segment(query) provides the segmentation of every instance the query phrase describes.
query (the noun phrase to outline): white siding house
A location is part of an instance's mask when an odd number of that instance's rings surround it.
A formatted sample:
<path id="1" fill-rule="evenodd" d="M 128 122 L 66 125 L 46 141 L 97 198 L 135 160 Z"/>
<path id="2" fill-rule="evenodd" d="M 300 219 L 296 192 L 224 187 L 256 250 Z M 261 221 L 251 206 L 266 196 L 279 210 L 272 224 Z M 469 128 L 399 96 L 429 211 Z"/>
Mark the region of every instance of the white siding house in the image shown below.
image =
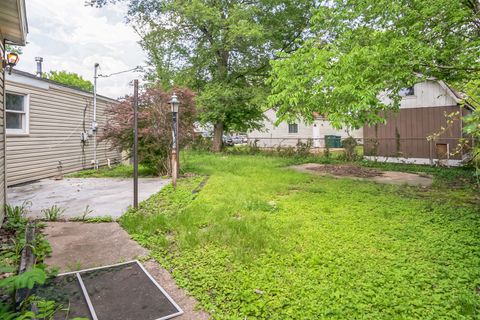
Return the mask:
<path id="1" fill-rule="evenodd" d="M 300 121 L 293 123 L 281 122 L 278 126 L 274 125 L 277 119 L 275 110 L 269 109 L 264 114 L 266 118 L 262 129 L 249 132 L 248 137 L 250 142 L 256 141 L 257 147 L 270 148 L 281 146 L 294 146 L 300 141 L 305 142 L 309 139 L 312 139 L 313 147 L 320 148 L 325 146 L 325 136 L 330 135 L 335 135 L 344 138 L 351 136 L 357 139 L 362 139 L 363 135 L 363 129 L 354 130 L 344 129 L 339 130 L 332 127 L 330 122 L 318 116 L 311 125 Z"/>
<path id="2" fill-rule="evenodd" d="M 6 113 L 7 117 L 6 136 L 7 186 L 53 177 L 87 168 L 92 168 L 93 162 L 94 145 L 93 141 L 94 137 L 90 129 L 93 117 L 92 93 L 67 86 L 23 72 L 14 70 L 12 74 L 6 76 Z M 109 162 L 117 162 L 121 160 L 121 155 L 106 142 L 97 143 L 96 153 L 99 165 L 105 165 Z M 107 120 L 105 111 L 109 105 L 119 103 L 115 100 L 101 96 L 97 96 L 97 110 L 98 136 L 101 136 L 102 129 Z"/>
<path id="3" fill-rule="evenodd" d="M 6 137 L 5 132 L 5 84 L 5 77 L 6 71 L 3 67 L 3 62 L 6 57 L 5 49 L 7 44 L 13 44 L 23 46 L 26 44 L 26 37 L 28 32 L 28 28 L 26 16 L 25 0 L 2 0 L 0 7 L 0 228 L 3 222 L 6 198 L 6 171 L 5 142 Z"/>

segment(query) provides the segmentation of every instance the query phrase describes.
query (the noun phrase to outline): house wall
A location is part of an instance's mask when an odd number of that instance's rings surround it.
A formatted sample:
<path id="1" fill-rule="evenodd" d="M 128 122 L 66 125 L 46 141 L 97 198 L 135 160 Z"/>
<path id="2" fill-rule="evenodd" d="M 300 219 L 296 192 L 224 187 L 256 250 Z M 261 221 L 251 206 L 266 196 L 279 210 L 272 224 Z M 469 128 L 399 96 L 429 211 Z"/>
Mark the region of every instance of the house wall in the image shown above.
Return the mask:
<path id="1" fill-rule="evenodd" d="M 0 228 L 3 222 L 5 210 L 6 189 L 5 178 L 5 131 L 4 100 L 4 84 L 5 72 L 0 66 Z M 0 54 L 4 57 L 4 39 L 0 36 Z"/>
<path id="2" fill-rule="evenodd" d="M 467 112 L 458 106 L 455 100 L 439 82 L 427 81 L 415 85 L 415 95 L 402 98 L 400 110 L 396 112 L 392 111 L 387 113 L 385 117 L 387 123 L 364 127 L 364 152 L 366 156 L 436 159 L 447 156 L 438 150 L 442 147 L 436 145 L 446 145 L 451 153 L 455 150 L 462 135 L 462 123 L 458 117 L 446 132 L 434 142 L 427 141 L 427 137 L 440 132 L 442 127 L 447 127 L 447 120 L 445 115 L 456 111 Z M 455 155 L 449 155 L 449 159 L 461 159 L 463 154 L 459 153 Z"/>
<path id="3" fill-rule="evenodd" d="M 356 138 L 362 138 L 363 134 L 363 128 L 358 130 L 348 131 L 344 129 L 340 130 L 333 128 L 328 121 L 319 119 L 315 120 L 313 124 L 306 124 L 300 121 L 297 121 L 298 127 L 298 133 L 288 133 L 288 122 L 283 122 L 276 126 L 274 124 L 277 118 L 274 110 L 270 109 L 264 113 L 267 118 L 264 122 L 264 127 L 260 130 L 255 130 L 248 133 L 249 140 L 257 140 L 257 146 L 267 148 L 280 146 L 295 146 L 299 139 L 304 142 L 308 139 L 313 139 L 314 124 L 319 127 L 319 137 L 318 146 L 324 146 L 324 135 L 337 135 L 345 138 L 351 135 Z"/>
<path id="4" fill-rule="evenodd" d="M 436 148 L 436 144 L 447 144 L 452 152 L 458 144 L 461 136 L 461 124 L 460 120 L 456 120 L 448 131 L 443 134 L 434 142 L 427 141 L 427 137 L 431 136 L 432 134 L 440 132 L 441 128 L 447 126 L 447 120 L 444 115 L 461 109 L 457 106 L 445 106 L 440 107 L 400 109 L 397 113 L 393 112 L 389 112 L 386 117 L 386 124 L 380 124 L 375 127 L 370 127 L 366 126 L 364 129 L 365 149 L 365 155 L 374 155 L 390 157 L 397 157 L 395 156 L 418 158 L 438 158 Z M 450 157 L 453 159 L 461 159 L 461 154 Z M 378 144 L 375 151 L 374 142 Z"/>
<path id="5" fill-rule="evenodd" d="M 91 94 L 60 86 L 53 85 L 40 80 L 20 76 L 15 74 L 7 78 L 6 92 L 28 94 L 29 104 L 29 133 L 25 135 L 7 135 L 6 153 L 7 159 L 7 185 L 9 186 L 55 176 L 88 168 L 92 168 L 93 152 L 93 136 L 91 136 L 86 144 L 80 140 L 81 132 L 87 131 L 91 124 L 93 116 L 93 106 Z M 113 162 L 121 161 L 121 155 L 116 151 L 111 149 L 109 143 L 102 142 L 97 145 L 97 157 L 100 165 L 106 165 L 108 159 Z M 106 122 L 105 110 L 109 104 L 117 102 L 98 97 L 97 102 L 97 110 L 98 136 L 101 136 L 103 126 Z"/>
<path id="6" fill-rule="evenodd" d="M 400 109 L 417 108 L 426 108 L 433 107 L 450 106 L 457 105 L 457 103 L 453 97 L 447 92 L 446 87 L 442 84 L 437 81 L 432 81 L 428 80 L 423 82 L 415 84 L 414 87 L 414 91 L 415 95 L 403 97 L 400 103 Z M 381 98 L 382 102 L 388 104 L 392 101 L 387 98 Z"/>

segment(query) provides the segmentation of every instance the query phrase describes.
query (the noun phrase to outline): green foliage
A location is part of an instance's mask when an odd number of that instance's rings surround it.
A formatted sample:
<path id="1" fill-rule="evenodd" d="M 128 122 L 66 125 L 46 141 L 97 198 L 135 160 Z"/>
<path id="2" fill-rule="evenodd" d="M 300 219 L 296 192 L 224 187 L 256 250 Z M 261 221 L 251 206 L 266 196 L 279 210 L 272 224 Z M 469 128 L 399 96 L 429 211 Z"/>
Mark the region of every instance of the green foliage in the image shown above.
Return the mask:
<path id="1" fill-rule="evenodd" d="M 138 99 L 139 108 L 138 121 L 138 150 L 139 162 L 155 171 L 156 175 L 162 175 L 170 172 L 171 160 L 170 162 L 172 143 L 172 116 L 170 102 L 174 90 L 180 102 L 177 120 L 177 138 L 178 147 L 182 148 L 190 142 L 194 134 L 194 119 L 196 110 L 195 93 L 188 89 L 178 87 L 168 91 L 163 90 L 157 87 L 149 87 L 140 93 Z M 101 140 L 107 140 L 115 149 L 126 151 L 130 156 L 133 149 L 133 97 L 128 96 L 120 104 L 112 105 L 106 111 L 108 121 L 105 126 Z"/>
<path id="2" fill-rule="evenodd" d="M 306 142 L 303 142 L 299 139 L 295 147 L 296 154 L 299 156 L 306 156 L 310 155 L 310 152 L 313 144 L 313 140 L 308 138 Z"/>
<path id="3" fill-rule="evenodd" d="M 358 143 L 357 143 L 356 139 L 350 136 L 342 141 L 342 146 L 344 149 L 344 154 L 345 160 L 349 161 L 353 161 L 357 159 L 357 147 Z"/>
<path id="4" fill-rule="evenodd" d="M 476 168 L 477 174 L 477 182 L 480 186 L 480 109 L 477 109 L 468 116 L 464 118 L 465 125 L 464 127 L 464 131 L 468 136 L 473 138 L 475 142 L 473 147 L 472 154 L 472 161 Z"/>
<path id="5" fill-rule="evenodd" d="M 5 205 L 6 220 L 2 227 L 8 230 L 16 230 L 22 228 L 26 223 L 26 215 L 29 211 L 30 205 L 31 207 L 31 202 L 25 201 L 19 206 L 13 206 L 9 204 Z"/>
<path id="6" fill-rule="evenodd" d="M 10 45 L 7 44 L 5 47 L 5 51 L 7 52 L 11 52 L 16 53 L 19 55 L 23 54 L 23 47 L 20 46 Z"/>
<path id="7" fill-rule="evenodd" d="M 21 274 L 8 277 L 4 279 L 0 280 L 0 288 L 7 290 L 9 292 L 13 292 L 18 289 L 22 288 L 26 288 L 31 289 L 37 284 L 41 284 L 45 283 L 46 279 L 46 274 L 44 270 L 40 268 L 33 268 L 28 270 Z"/>
<path id="8" fill-rule="evenodd" d="M 154 67 L 154 72 L 149 76 L 152 81 L 160 81 L 163 87 L 169 87 L 171 79 L 178 85 L 186 86 L 198 92 L 198 105 L 201 111 L 200 115 L 201 121 L 215 124 L 216 131 L 221 138 L 222 131 L 244 131 L 248 128 L 257 127 L 263 116 L 261 108 L 264 103 L 268 89 L 264 82 L 270 68 L 269 62 L 276 52 L 287 52 L 295 50 L 302 38 L 302 33 L 307 26 L 314 1 L 308 0 L 264 0 L 252 2 L 237 0 L 233 1 L 177 0 L 143 0 L 139 1 L 124 1 L 129 3 L 129 20 L 142 35 L 142 44 L 148 55 L 150 64 Z M 116 0 L 96 0 L 99 5 Z"/>
<path id="9" fill-rule="evenodd" d="M 52 207 L 44 209 L 41 210 L 41 212 L 44 216 L 45 220 L 50 221 L 56 221 L 61 218 L 66 209 L 64 208 L 62 208 L 56 205 L 53 205 Z"/>
<path id="10" fill-rule="evenodd" d="M 202 181 L 204 177 L 193 177 L 193 178 L 178 179 L 176 190 L 170 185 L 165 187 L 158 193 L 150 197 L 148 200 L 141 203 L 138 210 L 131 209 L 120 218 L 120 224 L 126 229 L 130 231 L 134 234 L 134 239 L 140 242 L 148 248 L 156 248 L 161 251 L 168 243 L 167 238 L 168 226 L 166 222 L 169 216 L 180 214 L 185 208 L 196 197 L 192 192 Z"/>
<path id="11" fill-rule="evenodd" d="M 477 79 L 480 63 L 477 56 L 480 45 L 478 14 L 478 1 L 438 0 L 406 0 L 351 1 L 335 0 L 323 2 L 314 13 L 308 38 L 301 49 L 272 62 L 271 84 L 274 92 L 269 99 L 270 104 L 278 108 L 279 121 L 302 116 L 307 121 L 313 121 L 313 112 L 328 114 L 328 119 L 337 127 L 346 125 L 357 128 L 369 123 L 382 122 L 379 111 L 398 108 L 400 99 L 399 90 L 431 77 L 453 83 Z M 388 98 L 392 102 L 380 101 L 379 97 Z"/>
<path id="12" fill-rule="evenodd" d="M 83 79 L 83 77 L 75 73 L 69 72 L 63 70 L 61 71 L 50 71 L 42 76 L 48 79 L 54 81 L 86 91 L 93 92 L 93 85 L 91 81 Z"/>
<path id="13" fill-rule="evenodd" d="M 22 302 L 21 306 L 20 311 L 17 312 L 13 311 L 7 306 L 0 303 L 0 315 L 2 315 L 2 320 L 8 320 L 12 319 L 19 320 L 54 320 L 57 312 L 63 309 L 63 306 L 58 304 L 54 301 L 42 299 L 34 295 L 30 295 L 26 300 Z M 88 320 L 85 318 L 68 318 L 71 320 Z M 35 312 L 31 310 L 34 308 Z"/>
<path id="14" fill-rule="evenodd" d="M 201 136 L 196 136 L 192 141 L 189 146 L 192 150 L 199 151 L 210 151 L 212 147 L 212 139 L 210 138 L 205 137 Z"/>
<path id="15" fill-rule="evenodd" d="M 102 167 L 97 170 L 92 169 L 84 170 L 69 174 L 67 177 L 78 178 L 128 178 L 133 177 L 133 165 L 126 165 L 121 164 L 110 167 Z M 156 175 L 155 170 L 145 165 L 139 164 L 139 177 L 155 177 Z"/>
<path id="16" fill-rule="evenodd" d="M 26 288 L 31 290 L 36 284 L 40 285 L 44 283 L 47 277 L 51 275 L 53 271 L 47 271 L 42 263 L 47 255 L 51 254 L 51 248 L 48 242 L 39 230 L 42 226 L 38 224 L 34 225 L 37 231 L 32 242 L 28 245 L 35 256 L 35 261 L 36 265 L 31 269 L 19 275 L 15 274 L 18 269 L 22 250 L 27 246 L 25 236 L 28 221 L 25 217 L 31 203 L 25 202 L 20 206 L 6 205 L 6 220 L 2 227 L 9 233 L 11 238 L 6 242 L 2 244 L 0 255 L 0 273 L 7 273 L 7 276 L 0 280 L 0 292 L 7 293 L 11 296 L 10 300 L 0 301 L 0 314 L 3 319 L 51 319 L 54 312 L 57 308 L 53 302 L 44 301 L 31 295 L 27 300 L 23 301 L 18 312 L 13 310 L 13 306 L 15 303 L 15 290 Z M 32 304 L 36 304 L 38 311 L 36 314 L 31 311 Z"/>
<path id="17" fill-rule="evenodd" d="M 81 220 L 83 220 L 83 221 L 87 219 L 87 216 L 94 212 L 94 210 L 90 208 L 90 207 L 87 203 L 87 205 L 83 213 L 82 212 Z"/>
<path id="18" fill-rule="evenodd" d="M 69 220 L 70 221 L 76 221 L 88 223 L 105 223 L 114 222 L 117 220 L 116 219 L 110 216 L 97 216 L 95 217 L 75 217 Z"/>
<path id="19" fill-rule="evenodd" d="M 195 296 L 214 319 L 354 319 L 473 319 L 480 315 L 480 298 L 477 293 L 480 276 L 480 245 L 478 234 L 480 219 L 477 206 L 466 201 L 460 206 L 453 190 L 424 189 L 405 186 L 383 185 L 355 180 L 313 176 L 286 169 L 292 158 L 184 152 L 183 165 L 185 170 L 209 176 L 208 182 L 194 198 L 191 192 L 198 184 L 200 178 L 181 180 L 176 190 L 166 188 L 143 203 L 138 213 L 131 211 L 121 219 L 122 226 L 139 242 L 150 249 L 153 257 L 171 271 L 178 284 Z M 458 172 L 447 169 L 424 167 L 433 174 L 444 172 Z M 469 198 L 476 194 L 470 190 Z"/>

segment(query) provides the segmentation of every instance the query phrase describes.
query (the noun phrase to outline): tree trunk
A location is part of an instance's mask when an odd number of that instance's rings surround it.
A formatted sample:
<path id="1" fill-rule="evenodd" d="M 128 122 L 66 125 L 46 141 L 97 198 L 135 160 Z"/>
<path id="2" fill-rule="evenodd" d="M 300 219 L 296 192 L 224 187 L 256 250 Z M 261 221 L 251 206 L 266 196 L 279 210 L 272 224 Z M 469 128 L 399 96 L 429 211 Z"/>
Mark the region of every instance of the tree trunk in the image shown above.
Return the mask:
<path id="1" fill-rule="evenodd" d="M 222 148 L 223 139 L 223 135 L 224 127 L 223 123 L 218 123 L 214 125 L 214 130 L 212 147 L 212 151 L 216 152 L 220 152 Z"/>

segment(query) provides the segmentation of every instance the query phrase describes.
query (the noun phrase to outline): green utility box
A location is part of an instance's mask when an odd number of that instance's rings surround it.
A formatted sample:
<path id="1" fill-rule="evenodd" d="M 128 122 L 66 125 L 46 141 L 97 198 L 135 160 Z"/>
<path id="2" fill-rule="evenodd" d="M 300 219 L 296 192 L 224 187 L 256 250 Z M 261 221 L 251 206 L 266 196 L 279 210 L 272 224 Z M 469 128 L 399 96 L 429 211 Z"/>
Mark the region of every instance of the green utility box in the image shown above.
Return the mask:
<path id="1" fill-rule="evenodd" d="M 341 136 L 329 135 L 325 135 L 325 143 L 326 147 L 331 148 L 341 148 Z"/>

